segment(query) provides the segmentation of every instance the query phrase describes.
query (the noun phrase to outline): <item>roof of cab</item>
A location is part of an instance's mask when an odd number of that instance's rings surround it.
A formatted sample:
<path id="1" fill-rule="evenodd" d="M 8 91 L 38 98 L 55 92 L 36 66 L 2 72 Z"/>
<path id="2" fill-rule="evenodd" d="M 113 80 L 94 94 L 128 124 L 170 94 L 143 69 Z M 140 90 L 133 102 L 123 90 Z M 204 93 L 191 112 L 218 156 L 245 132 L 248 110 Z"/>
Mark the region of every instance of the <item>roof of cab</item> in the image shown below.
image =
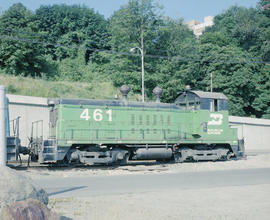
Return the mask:
<path id="1" fill-rule="evenodd" d="M 212 92 L 196 91 L 190 90 L 186 90 L 185 92 L 190 93 L 192 93 L 196 95 L 200 98 L 211 99 L 219 99 L 228 100 L 228 98 L 222 93 Z M 182 92 L 178 94 L 178 96 L 182 95 L 184 92 Z"/>

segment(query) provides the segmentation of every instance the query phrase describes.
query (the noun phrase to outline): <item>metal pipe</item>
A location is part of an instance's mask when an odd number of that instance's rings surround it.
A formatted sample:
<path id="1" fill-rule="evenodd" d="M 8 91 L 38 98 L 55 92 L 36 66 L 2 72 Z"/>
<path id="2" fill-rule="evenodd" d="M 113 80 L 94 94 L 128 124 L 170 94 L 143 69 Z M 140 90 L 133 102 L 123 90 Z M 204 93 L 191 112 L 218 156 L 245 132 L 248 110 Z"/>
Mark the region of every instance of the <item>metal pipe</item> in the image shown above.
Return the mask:
<path id="1" fill-rule="evenodd" d="M 6 87 L 2 85 L 0 85 L 0 166 L 6 166 L 7 156 L 6 136 L 6 120 L 5 116 L 6 106 Z"/>

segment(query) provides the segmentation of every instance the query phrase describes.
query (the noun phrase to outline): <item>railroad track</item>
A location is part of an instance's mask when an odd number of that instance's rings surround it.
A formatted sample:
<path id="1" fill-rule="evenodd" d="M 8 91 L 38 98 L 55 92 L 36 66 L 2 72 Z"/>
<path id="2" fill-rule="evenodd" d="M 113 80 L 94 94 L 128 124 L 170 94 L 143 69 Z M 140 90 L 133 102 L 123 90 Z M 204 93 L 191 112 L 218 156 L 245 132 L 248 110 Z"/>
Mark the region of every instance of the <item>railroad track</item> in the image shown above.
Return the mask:
<path id="1" fill-rule="evenodd" d="M 134 167 L 140 165 L 142 165 L 148 167 L 155 165 L 165 164 L 169 164 L 168 162 L 146 161 L 129 161 L 128 164 L 124 165 L 92 165 L 76 164 L 72 165 L 58 164 L 40 164 L 37 162 L 31 162 L 28 167 L 28 161 L 21 160 L 23 161 L 21 162 L 8 162 L 7 166 L 13 169 L 18 170 L 26 170 L 37 169 L 58 170 L 65 170 L 80 169 L 101 170 L 113 170 L 121 168 L 124 170 L 128 170 L 127 167 Z M 136 172 L 136 169 L 131 170 Z"/>

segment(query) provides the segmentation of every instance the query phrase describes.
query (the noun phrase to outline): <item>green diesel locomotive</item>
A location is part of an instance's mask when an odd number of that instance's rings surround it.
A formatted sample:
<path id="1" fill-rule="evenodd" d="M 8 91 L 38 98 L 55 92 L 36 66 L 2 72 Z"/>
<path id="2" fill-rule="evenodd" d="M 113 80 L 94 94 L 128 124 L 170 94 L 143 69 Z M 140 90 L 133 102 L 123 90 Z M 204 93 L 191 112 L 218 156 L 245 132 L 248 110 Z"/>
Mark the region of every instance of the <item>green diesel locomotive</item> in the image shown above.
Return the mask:
<path id="1" fill-rule="evenodd" d="M 126 86 L 122 86 L 121 91 L 123 96 L 123 100 L 97 100 L 75 99 L 58 99 L 50 100 L 50 136 L 48 140 L 38 140 L 32 139 L 32 156 L 42 163 L 63 163 L 104 164 L 125 164 L 130 160 L 172 160 L 176 162 L 210 160 L 227 160 L 231 158 L 241 158 L 244 154 L 243 142 L 237 138 L 237 129 L 230 128 L 228 120 L 228 98 L 221 93 L 215 93 L 187 90 L 179 94 L 173 104 L 159 103 L 159 97 L 162 89 L 156 88 L 157 101 L 155 103 L 129 102 L 126 97 L 130 89 Z"/>

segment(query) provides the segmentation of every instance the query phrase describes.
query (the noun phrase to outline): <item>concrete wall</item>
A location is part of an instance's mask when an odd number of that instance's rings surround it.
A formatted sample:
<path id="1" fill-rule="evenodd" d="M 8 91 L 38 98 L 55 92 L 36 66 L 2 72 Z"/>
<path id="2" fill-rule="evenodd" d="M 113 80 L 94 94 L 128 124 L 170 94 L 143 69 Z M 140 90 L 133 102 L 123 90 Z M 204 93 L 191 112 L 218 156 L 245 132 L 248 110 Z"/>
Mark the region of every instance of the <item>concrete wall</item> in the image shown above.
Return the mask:
<path id="1" fill-rule="evenodd" d="M 21 141 L 23 146 L 27 146 L 29 142 L 27 138 L 31 136 L 31 130 L 32 122 L 39 120 L 43 120 L 43 134 L 44 138 L 48 138 L 49 118 L 49 114 L 48 99 L 44 98 L 24 96 L 12 95 L 7 95 L 9 102 L 9 107 L 10 119 L 13 119 L 19 116 L 21 117 L 20 122 L 20 135 Z M 231 127 L 238 128 L 238 135 L 239 139 L 244 138 L 245 142 L 246 152 L 270 152 L 270 120 L 241 117 L 230 116 L 229 119 Z"/>
<path id="2" fill-rule="evenodd" d="M 28 96 L 10 95 L 8 93 L 7 97 L 9 100 L 9 116 L 11 121 L 19 116 L 20 116 L 20 130 L 19 128 L 21 141 L 22 146 L 28 146 L 29 142 L 28 138 L 32 137 L 31 136 L 31 132 L 32 122 L 39 120 L 43 120 L 43 134 L 45 138 L 48 137 L 49 119 L 49 108 L 47 102 L 47 98 L 33 97 Z M 12 125 L 11 127 L 11 135 L 12 133 Z"/>
<path id="3" fill-rule="evenodd" d="M 249 118 L 245 117 L 240 117 L 230 116 L 229 119 L 231 127 L 238 128 L 238 138 L 242 139 L 243 138 L 245 142 L 245 147 L 247 152 L 250 153 L 270 153 L 270 120 L 264 119 Z"/>

